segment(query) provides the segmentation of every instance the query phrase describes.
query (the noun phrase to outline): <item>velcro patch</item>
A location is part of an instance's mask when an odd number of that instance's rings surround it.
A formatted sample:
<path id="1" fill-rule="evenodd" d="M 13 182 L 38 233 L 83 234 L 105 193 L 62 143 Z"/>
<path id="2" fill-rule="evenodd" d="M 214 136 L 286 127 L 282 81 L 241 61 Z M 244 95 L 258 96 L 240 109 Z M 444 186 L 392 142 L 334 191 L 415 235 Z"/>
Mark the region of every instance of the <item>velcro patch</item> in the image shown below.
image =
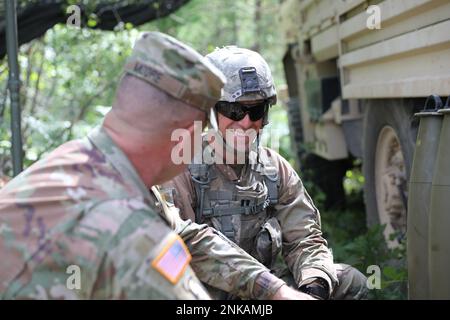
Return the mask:
<path id="1" fill-rule="evenodd" d="M 152 267 L 154 268 L 173 284 L 176 284 L 180 278 L 183 274 L 186 268 L 189 264 L 191 260 L 191 256 L 187 247 L 182 239 L 178 235 L 174 235 L 163 248 L 157 256 L 152 262 Z"/>

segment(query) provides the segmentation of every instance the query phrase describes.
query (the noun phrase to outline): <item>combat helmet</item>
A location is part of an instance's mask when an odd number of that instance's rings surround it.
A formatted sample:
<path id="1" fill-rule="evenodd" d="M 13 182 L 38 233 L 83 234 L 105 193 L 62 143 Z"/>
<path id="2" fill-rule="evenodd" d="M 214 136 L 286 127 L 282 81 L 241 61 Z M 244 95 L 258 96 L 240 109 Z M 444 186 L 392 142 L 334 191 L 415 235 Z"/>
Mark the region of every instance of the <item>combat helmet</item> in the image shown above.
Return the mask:
<path id="1" fill-rule="evenodd" d="M 227 80 L 221 94 L 220 101 L 231 102 L 237 102 L 261 100 L 266 100 L 269 105 L 274 105 L 277 100 L 276 90 L 270 69 L 266 61 L 257 52 L 235 46 L 226 46 L 222 48 L 215 48 L 217 49 L 205 57 L 224 74 Z M 263 124 L 267 124 L 267 113 L 265 114 Z"/>

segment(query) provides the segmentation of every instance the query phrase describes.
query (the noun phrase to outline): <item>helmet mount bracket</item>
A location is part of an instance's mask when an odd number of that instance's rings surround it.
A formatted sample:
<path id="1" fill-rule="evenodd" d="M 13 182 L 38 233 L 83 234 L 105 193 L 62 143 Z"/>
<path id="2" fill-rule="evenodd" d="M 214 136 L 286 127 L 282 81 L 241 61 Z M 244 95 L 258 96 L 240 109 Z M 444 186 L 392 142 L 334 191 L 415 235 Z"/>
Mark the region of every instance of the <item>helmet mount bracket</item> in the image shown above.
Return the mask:
<path id="1" fill-rule="evenodd" d="M 239 74 L 241 82 L 242 94 L 243 95 L 254 93 L 258 93 L 262 90 L 261 89 L 259 85 L 258 77 L 256 72 L 256 68 L 252 67 L 244 67 L 239 70 Z"/>

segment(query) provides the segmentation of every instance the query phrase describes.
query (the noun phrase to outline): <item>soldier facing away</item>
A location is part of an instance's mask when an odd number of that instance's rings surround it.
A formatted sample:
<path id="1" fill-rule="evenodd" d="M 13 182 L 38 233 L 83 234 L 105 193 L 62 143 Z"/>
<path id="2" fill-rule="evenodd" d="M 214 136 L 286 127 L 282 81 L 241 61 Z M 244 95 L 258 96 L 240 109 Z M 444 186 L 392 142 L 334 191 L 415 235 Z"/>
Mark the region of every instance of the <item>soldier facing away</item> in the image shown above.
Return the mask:
<path id="1" fill-rule="evenodd" d="M 164 34 L 152 32 L 145 34 L 137 41 L 119 84 L 113 106 L 101 125 L 83 139 L 67 142 L 27 169 L 0 190 L 0 299 L 183 299 L 210 298 L 198 279 L 210 285 L 246 298 L 308 298 L 309 296 L 291 289 L 281 280 L 270 274 L 266 268 L 212 228 L 184 221 L 159 209 L 164 204 L 155 186 L 178 174 L 184 167 L 174 165 L 170 160 L 171 150 L 177 142 L 170 142 L 171 131 L 177 128 L 186 128 L 193 140 L 194 120 L 205 121 L 207 113 L 219 97 L 225 80 L 222 74 L 193 49 Z M 69 280 L 72 276 L 80 276 L 72 284 Z M 173 232 L 169 224 L 178 232 Z"/>
<path id="2" fill-rule="evenodd" d="M 221 97 L 214 108 L 218 126 L 214 139 L 209 134 L 204 136 L 202 157 L 195 160 L 185 172 L 164 185 L 165 192 L 173 197 L 173 202 L 180 210 L 182 218 L 208 224 L 220 231 L 294 287 L 321 299 L 361 299 L 367 295 L 366 276 L 350 266 L 335 263 L 321 231 L 320 214 L 304 187 L 299 177 L 287 161 L 273 150 L 259 146 L 260 131 L 267 123 L 269 107 L 276 103 L 276 92 L 269 67 L 266 62 L 257 52 L 228 45 L 211 53 L 205 57 L 226 75 L 227 80 Z M 210 288 L 215 297 L 226 297 L 223 292 Z M 281 254 L 284 259 L 277 259 Z"/>

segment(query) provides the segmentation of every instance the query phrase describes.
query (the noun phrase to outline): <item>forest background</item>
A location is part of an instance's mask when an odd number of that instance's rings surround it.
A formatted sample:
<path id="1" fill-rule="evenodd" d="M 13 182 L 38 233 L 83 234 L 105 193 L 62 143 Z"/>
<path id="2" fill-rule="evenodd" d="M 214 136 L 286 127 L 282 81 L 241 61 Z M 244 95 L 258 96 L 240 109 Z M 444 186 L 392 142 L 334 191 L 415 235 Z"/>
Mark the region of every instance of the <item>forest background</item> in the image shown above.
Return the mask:
<path id="1" fill-rule="evenodd" d="M 22 83 L 20 95 L 22 110 L 22 129 L 24 148 L 24 168 L 40 159 L 57 146 L 69 140 L 81 137 L 98 124 L 111 105 L 124 62 L 140 32 L 156 30 L 167 33 L 191 45 L 204 55 L 224 45 L 236 45 L 257 51 L 265 58 L 271 67 L 278 92 L 282 93 L 285 88 L 285 81 L 282 60 L 285 49 L 279 29 L 278 0 L 190 0 L 187 4 L 168 16 L 137 27 L 119 20 L 114 31 L 103 31 L 94 29 L 99 20 L 93 13 L 89 14 L 87 24 L 89 28 L 78 28 L 60 23 L 48 30 L 44 36 L 21 46 L 19 56 Z M 347 195 L 346 208 L 338 210 L 323 210 L 324 195 L 318 186 L 308 179 L 308 168 L 300 167 L 291 147 L 286 107 L 280 102 L 270 110 L 270 123 L 265 132 L 279 135 L 278 150 L 298 171 L 322 215 L 322 228 L 336 261 L 351 264 L 370 277 L 369 265 L 378 265 L 381 271 L 381 289 L 370 290 L 370 299 L 405 299 L 407 276 L 405 266 L 405 246 L 392 249 L 386 247 L 382 232 L 383 226 L 366 227 L 362 191 L 364 181 L 357 159 L 354 169 L 348 171 L 343 181 Z M 8 67 L 6 57 L 0 63 L 0 179 L 6 179 L 12 175 L 10 117 L 10 108 L 7 87 Z M 263 142 L 270 145 L 271 135 L 264 135 Z M 97 1 L 88 1 L 89 6 L 95 7 Z M 78 1 L 67 1 L 68 6 Z"/>

